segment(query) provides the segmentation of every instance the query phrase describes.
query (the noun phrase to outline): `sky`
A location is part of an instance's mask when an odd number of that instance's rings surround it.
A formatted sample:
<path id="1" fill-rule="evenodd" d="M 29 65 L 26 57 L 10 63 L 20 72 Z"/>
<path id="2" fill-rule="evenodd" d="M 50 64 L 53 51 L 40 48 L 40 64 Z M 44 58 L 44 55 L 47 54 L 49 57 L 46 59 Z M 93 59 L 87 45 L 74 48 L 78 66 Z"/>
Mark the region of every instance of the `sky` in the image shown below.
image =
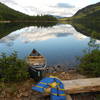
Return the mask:
<path id="1" fill-rule="evenodd" d="M 32 15 L 41 15 L 48 14 L 57 16 L 68 17 L 73 15 L 74 14 L 80 9 L 88 5 L 93 4 L 95 3 L 100 2 L 100 0 L 0 0 L 0 2 L 1 2 L 14 9 L 27 14 Z"/>

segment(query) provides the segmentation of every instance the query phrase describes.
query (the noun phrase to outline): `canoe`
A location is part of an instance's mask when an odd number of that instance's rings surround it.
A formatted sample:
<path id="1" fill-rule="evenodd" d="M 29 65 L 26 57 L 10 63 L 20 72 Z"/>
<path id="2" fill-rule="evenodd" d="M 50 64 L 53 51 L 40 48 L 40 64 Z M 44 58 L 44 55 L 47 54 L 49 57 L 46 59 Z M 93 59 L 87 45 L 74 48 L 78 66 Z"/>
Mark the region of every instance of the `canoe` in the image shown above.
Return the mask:
<path id="1" fill-rule="evenodd" d="M 26 60 L 30 67 L 34 70 L 35 69 L 40 70 L 44 70 L 46 67 L 46 60 L 44 56 L 40 54 L 37 50 L 33 49 L 31 53 L 29 55 Z"/>

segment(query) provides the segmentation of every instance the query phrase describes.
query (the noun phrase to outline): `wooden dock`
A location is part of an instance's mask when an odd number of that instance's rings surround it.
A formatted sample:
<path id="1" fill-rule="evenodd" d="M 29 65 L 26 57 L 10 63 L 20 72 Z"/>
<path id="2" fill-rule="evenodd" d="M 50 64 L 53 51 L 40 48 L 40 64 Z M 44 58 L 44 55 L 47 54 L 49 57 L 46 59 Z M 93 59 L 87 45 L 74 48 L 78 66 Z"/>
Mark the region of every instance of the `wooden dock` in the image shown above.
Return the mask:
<path id="1" fill-rule="evenodd" d="M 66 93 L 73 94 L 78 93 L 89 92 L 93 92 L 100 91 L 100 78 L 90 78 L 86 79 L 81 79 L 71 80 L 63 81 L 65 88 Z"/>
<path id="2" fill-rule="evenodd" d="M 65 88 L 65 92 L 67 95 L 67 100 L 72 100 L 71 96 L 69 95 L 72 94 L 85 93 L 90 92 L 88 93 L 93 92 L 100 92 L 100 78 L 89 78 L 87 79 L 83 79 L 69 80 L 63 81 L 63 83 Z"/>

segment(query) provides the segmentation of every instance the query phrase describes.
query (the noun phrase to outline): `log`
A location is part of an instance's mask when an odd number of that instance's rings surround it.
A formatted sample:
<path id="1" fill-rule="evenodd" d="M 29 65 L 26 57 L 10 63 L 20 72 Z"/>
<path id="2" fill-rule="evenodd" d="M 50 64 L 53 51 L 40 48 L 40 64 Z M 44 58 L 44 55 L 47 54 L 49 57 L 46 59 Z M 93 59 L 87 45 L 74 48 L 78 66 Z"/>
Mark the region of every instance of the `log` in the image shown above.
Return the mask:
<path id="1" fill-rule="evenodd" d="M 82 79 L 70 80 L 62 81 L 64 85 L 65 89 L 65 92 L 68 94 L 74 94 L 79 93 L 92 92 L 99 92 L 100 90 L 100 78 L 90 78 L 86 79 Z"/>

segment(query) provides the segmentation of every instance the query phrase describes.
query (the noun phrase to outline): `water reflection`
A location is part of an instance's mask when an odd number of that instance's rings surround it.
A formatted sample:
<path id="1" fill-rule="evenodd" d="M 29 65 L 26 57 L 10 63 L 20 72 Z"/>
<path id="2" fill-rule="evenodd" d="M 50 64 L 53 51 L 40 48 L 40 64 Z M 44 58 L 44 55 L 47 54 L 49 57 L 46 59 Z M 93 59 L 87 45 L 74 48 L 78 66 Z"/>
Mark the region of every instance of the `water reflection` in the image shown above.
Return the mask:
<path id="1" fill-rule="evenodd" d="M 95 22 L 89 22 L 89 23 L 85 21 L 81 22 L 78 22 L 72 23 L 72 26 L 79 32 L 85 35 L 90 36 L 92 37 L 100 40 L 100 22 L 99 21 Z"/>
<path id="2" fill-rule="evenodd" d="M 48 22 L 37 22 L 39 23 L 35 22 L 33 23 L 0 23 L 0 38 L 1 38 L 12 32 L 22 28 L 31 26 L 44 27 L 51 27 L 57 24 L 57 22 L 50 22 L 52 23 Z"/>
<path id="3" fill-rule="evenodd" d="M 39 41 L 46 40 L 59 37 L 66 37 L 70 35 L 72 35 L 78 39 L 80 40 L 86 38 L 87 38 L 87 37 L 75 31 L 74 27 L 73 29 L 71 25 L 57 25 L 55 26 L 46 28 L 42 27 L 31 26 L 29 27 L 23 28 L 14 32 L 13 32 L 10 34 L 6 36 L 1 39 L 0 38 L 0 43 L 5 43 L 7 44 L 15 41 L 18 40 L 21 42 L 26 43 L 35 42 Z"/>
<path id="4" fill-rule="evenodd" d="M 79 32 L 76 31 L 75 28 L 72 27 L 72 25 L 66 24 L 61 24 L 50 27 L 43 27 L 31 26 L 20 29 L 13 32 L 6 36 L 1 39 L 0 40 L 0 52 L 4 52 L 8 54 L 11 54 L 14 50 L 17 51 L 20 58 L 25 58 L 31 51 L 34 47 L 36 49 L 45 56 L 47 60 L 49 65 L 56 64 L 67 64 L 71 66 L 72 66 L 78 63 L 76 60 L 76 56 L 82 56 L 83 54 L 83 50 L 87 48 L 88 48 L 88 43 L 90 39 L 90 38 L 84 35 Z M 100 42 L 99 39 L 98 42 Z"/>

